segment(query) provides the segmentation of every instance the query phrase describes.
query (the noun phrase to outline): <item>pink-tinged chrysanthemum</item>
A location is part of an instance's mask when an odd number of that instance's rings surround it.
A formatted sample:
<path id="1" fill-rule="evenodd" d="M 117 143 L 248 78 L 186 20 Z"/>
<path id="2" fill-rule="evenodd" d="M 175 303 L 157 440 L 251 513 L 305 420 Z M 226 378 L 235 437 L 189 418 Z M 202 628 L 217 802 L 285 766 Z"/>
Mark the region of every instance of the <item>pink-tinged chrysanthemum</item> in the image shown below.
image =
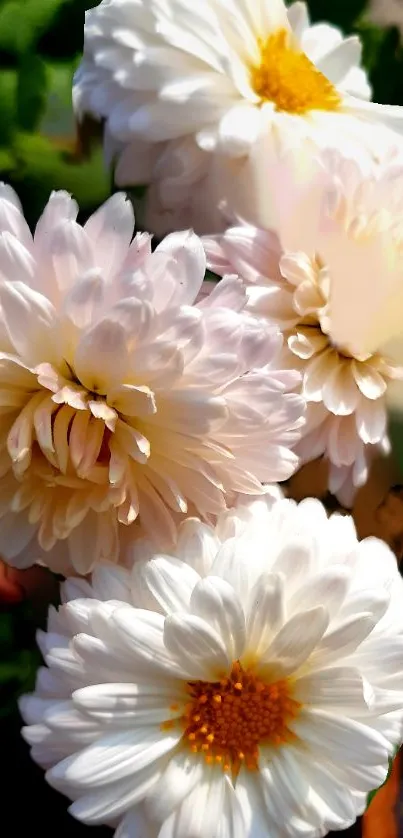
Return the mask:
<path id="1" fill-rule="evenodd" d="M 401 328 L 401 301 L 403 277 L 402 171 L 391 167 L 364 179 L 357 166 L 325 153 L 320 160 L 308 162 L 302 177 L 303 165 L 297 177 L 289 160 L 284 159 L 282 166 L 266 172 L 273 189 L 268 211 L 278 234 L 248 225 L 233 227 L 217 239 L 205 239 L 210 268 L 221 274 L 229 270 L 238 272 L 248 283 L 249 310 L 280 326 L 285 338 L 283 362 L 289 366 L 300 370 L 303 376 L 302 391 L 308 403 L 304 436 L 298 450 L 304 462 L 324 454 L 330 462 L 329 486 L 347 506 L 352 502 L 355 489 L 366 481 L 369 463 L 377 449 L 388 449 L 385 393 L 391 380 L 402 376 L 402 370 L 381 349 Z"/>
<path id="2" fill-rule="evenodd" d="M 25 721 L 24 737 L 32 747 L 32 756 L 47 772 L 47 781 L 71 800 L 70 813 L 85 823 L 117 827 L 116 838 L 302 838 L 322 838 L 330 829 L 347 829 L 366 808 L 368 792 L 384 783 L 390 758 L 402 740 L 403 702 L 403 646 L 402 583 L 394 555 L 384 543 L 372 537 L 358 542 L 351 518 L 334 514 L 328 519 L 321 503 L 308 498 L 299 505 L 286 499 L 267 507 L 262 500 L 219 517 L 216 528 L 190 518 L 182 524 L 174 553 L 138 558 L 131 570 L 99 564 L 90 581 L 69 579 L 62 588 L 63 605 L 50 610 L 47 629 L 38 638 L 46 665 L 39 670 L 35 691 L 21 700 L 20 708 Z"/>
<path id="3" fill-rule="evenodd" d="M 76 569 L 85 573 L 102 555 L 118 561 L 120 525 L 130 525 L 137 520 L 159 540 L 173 541 L 175 534 L 174 516 L 184 516 L 189 506 L 203 516 L 215 515 L 225 507 L 229 493 L 259 493 L 262 483 L 283 480 L 295 470 L 298 461 L 291 448 L 299 438 L 303 407 L 301 397 L 287 391 L 298 383 L 296 374 L 278 371 L 275 361 L 283 339 L 278 331 L 242 312 L 246 297 L 242 281 L 228 276 L 212 296 L 195 304 L 205 273 L 205 255 L 200 241 L 191 231 L 171 235 L 152 252 L 149 234 L 133 235 L 133 209 L 123 194 L 116 194 L 81 227 L 76 221 L 77 205 L 65 192 L 53 193 L 32 238 L 13 190 L 3 184 L 0 194 L 0 362 L 1 460 L 0 554 L 20 567 L 38 560 L 62 570 L 72 561 Z"/>
<path id="4" fill-rule="evenodd" d="M 244 209 L 247 203 L 258 206 L 263 192 L 271 191 L 262 173 L 262 164 L 291 146 L 297 149 L 306 138 L 317 148 L 332 147 L 361 161 L 395 153 L 402 142 L 396 131 L 403 127 L 403 108 L 370 103 L 371 90 L 361 63 L 361 46 L 358 36 L 344 37 L 340 30 L 325 23 L 310 24 L 306 3 L 297 1 L 287 8 L 283 0 L 165 0 L 105 0 L 86 13 L 83 59 L 75 77 L 73 99 L 79 117 L 86 112 L 103 121 L 105 153 L 108 163 L 113 162 L 117 185 L 149 184 L 145 225 L 159 234 L 191 225 L 199 232 L 219 232 L 217 205 L 235 191 Z"/>

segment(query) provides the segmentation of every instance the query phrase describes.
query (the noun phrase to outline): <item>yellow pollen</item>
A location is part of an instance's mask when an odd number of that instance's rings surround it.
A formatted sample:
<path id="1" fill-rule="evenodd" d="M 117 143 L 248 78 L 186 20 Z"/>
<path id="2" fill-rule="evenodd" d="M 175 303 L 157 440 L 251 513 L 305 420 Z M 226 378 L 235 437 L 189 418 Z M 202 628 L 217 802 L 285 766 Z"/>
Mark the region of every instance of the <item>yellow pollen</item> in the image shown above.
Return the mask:
<path id="1" fill-rule="evenodd" d="M 184 713 L 179 721 L 184 729 L 183 744 L 187 744 L 192 752 L 202 754 L 208 764 L 214 762 L 222 766 L 224 771 L 231 771 L 235 777 L 240 768 L 241 763 L 251 770 L 258 769 L 259 745 L 280 745 L 296 738 L 288 726 L 298 714 L 301 706 L 292 696 L 292 682 L 287 679 L 268 684 L 250 669 L 244 670 L 239 661 L 234 661 L 229 676 L 220 681 L 211 683 L 199 681 L 189 682 L 187 688 L 191 700 L 184 706 Z"/>
<path id="2" fill-rule="evenodd" d="M 285 30 L 280 30 L 273 34 L 265 41 L 260 43 L 260 63 L 251 68 L 251 84 L 256 94 L 261 98 L 262 102 L 267 101 L 274 103 L 276 110 L 301 115 L 313 110 L 336 111 L 340 108 L 341 98 L 333 85 L 316 67 L 305 54 L 292 46 L 289 39 L 289 33 Z"/>

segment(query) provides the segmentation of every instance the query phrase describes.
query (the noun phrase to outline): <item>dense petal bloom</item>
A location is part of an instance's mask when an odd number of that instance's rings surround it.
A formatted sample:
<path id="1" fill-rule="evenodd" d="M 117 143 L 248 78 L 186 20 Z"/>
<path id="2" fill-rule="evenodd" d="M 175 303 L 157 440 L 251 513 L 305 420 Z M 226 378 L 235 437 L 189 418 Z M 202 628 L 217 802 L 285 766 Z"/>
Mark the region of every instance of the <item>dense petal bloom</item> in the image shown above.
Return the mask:
<path id="1" fill-rule="evenodd" d="M 243 312 L 246 298 L 242 281 L 230 276 L 208 297 L 196 302 L 205 275 L 205 256 L 200 240 L 191 232 L 172 234 L 151 253 L 151 237 L 140 233 L 133 239 L 133 209 L 123 194 L 116 194 L 81 227 L 76 221 L 78 207 L 65 192 L 53 193 L 32 238 L 13 190 L 3 185 L 0 194 L 0 476 L 0 554 L 21 568 L 39 560 L 64 573 L 72 560 L 77 571 L 85 573 L 102 556 L 118 561 L 122 527 L 138 520 L 158 540 L 175 540 L 175 516 L 183 517 L 189 508 L 208 518 L 223 510 L 231 493 L 259 494 L 261 484 L 286 479 L 299 464 L 291 449 L 299 437 L 304 401 L 290 390 L 296 387 L 298 375 L 277 369 L 276 358 L 283 342 L 279 331 Z"/>
<path id="2" fill-rule="evenodd" d="M 394 153 L 402 144 L 394 129 L 403 127 L 403 109 L 369 103 L 371 91 L 361 64 L 361 44 L 356 36 L 345 38 L 339 30 L 325 23 L 310 25 L 306 4 L 298 1 L 287 10 L 282 0 L 207 0 L 196 5 L 189 0 L 105 0 L 86 14 L 83 60 L 75 78 L 74 101 L 78 115 L 88 112 L 105 121 L 105 156 L 116 161 L 115 179 L 118 185 L 150 183 L 146 226 L 160 234 L 192 224 L 197 232 L 214 232 L 222 220 L 215 210 L 221 199 L 242 183 L 237 195 L 257 206 L 263 182 L 257 158 L 276 157 L 283 147 L 298 146 L 307 138 L 320 147 L 337 147 L 361 160 Z M 248 193 L 244 194 L 244 184 L 248 182 Z"/>
<path id="3" fill-rule="evenodd" d="M 351 504 L 355 488 L 364 484 L 368 475 L 368 464 L 376 450 L 388 451 L 386 403 L 387 389 L 394 379 L 401 380 L 403 371 L 386 346 L 401 330 L 403 267 L 403 169 L 385 165 L 365 179 L 355 163 L 341 160 L 337 154 L 324 153 L 320 158 L 307 163 L 305 178 L 299 180 L 290 162 L 268 171 L 269 180 L 274 184 L 270 213 L 276 232 L 246 224 L 231 228 L 221 236 L 204 239 L 209 266 L 219 274 L 235 270 L 248 282 L 249 310 L 279 326 L 285 337 L 283 364 L 302 371 L 302 393 L 308 405 L 304 435 L 298 450 L 304 462 L 325 454 L 330 462 L 329 487 L 345 503 Z"/>
<path id="4" fill-rule="evenodd" d="M 115 162 L 115 179 L 118 186 L 149 183 L 145 225 L 159 234 L 192 225 L 197 233 L 221 230 L 224 222 L 217 206 L 235 190 L 240 200 L 258 206 L 262 187 L 262 162 L 307 139 L 319 147 L 336 147 L 361 161 L 398 153 L 402 142 L 395 131 L 403 126 L 402 109 L 369 103 L 371 92 L 361 61 L 361 43 L 356 36 L 345 38 L 339 30 L 325 23 L 310 24 L 306 4 L 298 1 L 287 10 L 282 0 L 210 0 L 196 5 L 188 0 L 172 0 L 163 4 L 156 0 L 105 0 L 87 13 L 84 34 L 84 58 L 74 80 L 74 103 L 79 116 L 87 112 L 104 121 L 106 160 Z"/>
<path id="5" fill-rule="evenodd" d="M 35 692 L 20 702 L 26 724 L 22 734 L 32 747 L 32 757 L 47 770 L 47 780 L 73 801 L 69 811 L 84 823 L 117 825 L 117 838 L 166 838 L 255 838 L 260 835 L 320 838 L 330 829 L 346 829 L 365 808 L 367 792 L 385 781 L 389 758 L 402 739 L 403 701 L 403 620 L 401 606 L 403 587 L 394 556 L 384 543 L 372 537 L 358 543 L 352 519 L 335 514 L 329 520 L 321 503 L 310 498 L 299 505 L 286 499 L 266 505 L 262 499 L 221 516 L 215 528 L 190 518 L 181 525 L 176 552 L 136 561 L 131 571 L 106 565 L 95 568 L 92 582 L 70 579 L 63 585 L 63 606 L 49 612 L 48 629 L 38 637 L 47 666 L 39 670 Z"/>

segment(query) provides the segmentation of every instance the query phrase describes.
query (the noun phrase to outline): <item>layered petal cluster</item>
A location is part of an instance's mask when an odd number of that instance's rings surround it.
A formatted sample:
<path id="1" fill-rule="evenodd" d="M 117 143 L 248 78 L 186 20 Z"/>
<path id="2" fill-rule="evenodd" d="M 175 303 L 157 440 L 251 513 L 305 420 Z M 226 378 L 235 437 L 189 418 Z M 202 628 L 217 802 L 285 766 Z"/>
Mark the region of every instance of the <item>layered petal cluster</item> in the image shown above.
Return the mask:
<path id="1" fill-rule="evenodd" d="M 222 221 L 215 208 L 239 184 L 238 196 L 257 205 L 262 187 L 260 163 L 291 146 L 298 148 L 305 138 L 319 147 L 335 147 L 361 161 L 399 153 L 402 143 L 395 130 L 403 125 L 401 108 L 370 103 L 371 91 L 361 61 L 361 44 L 356 36 L 345 38 L 339 30 L 325 23 L 310 24 L 305 2 L 294 2 L 288 10 L 282 0 L 208 0 L 196 4 L 190 0 L 105 0 L 86 13 L 83 59 L 74 81 L 74 104 L 79 116 L 87 112 L 104 121 L 106 158 L 116 163 L 115 178 L 118 185 L 150 184 L 146 225 L 159 234 L 191 225 L 199 232 L 214 232 Z"/>
<path id="2" fill-rule="evenodd" d="M 403 700 L 403 620 L 401 606 L 403 587 L 394 556 L 383 542 L 373 538 L 358 542 L 351 518 L 337 515 L 328 518 L 320 502 L 309 499 L 298 505 L 289 499 L 267 504 L 260 500 L 219 517 L 215 528 L 192 518 L 181 524 L 176 553 L 152 556 L 134 564 L 132 572 L 109 565 L 97 566 L 90 582 L 71 579 L 63 587 L 64 604 L 49 613 L 48 628 L 38 638 L 47 665 L 39 670 L 35 692 L 21 700 L 21 711 L 27 724 L 22 733 L 32 747 L 32 757 L 47 770 L 47 781 L 71 799 L 70 813 L 86 823 L 117 826 L 116 838 L 214 838 L 264 835 L 319 838 L 331 829 L 346 829 L 365 808 L 367 792 L 385 781 L 389 758 L 402 740 Z"/>
<path id="3" fill-rule="evenodd" d="M 401 379 L 403 370 L 384 347 L 401 329 L 400 319 L 403 276 L 403 169 L 387 165 L 364 178 L 356 163 L 343 161 L 337 154 L 324 153 L 319 159 L 306 162 L 304 178 L 299 178 L 289 159 L 267 173 L 273 188 L 273 199 L 266 211 L 277 233 L 245 224 L 231 228 L 220 237 L 204 239 L 209 266 L 220 275 L 230 270 L 238 272 L 248 284 L 249 310 L 279 326 L 285 337 L 283 363 L 302 372 L 302 390 L 308 405 L 303 439 L 299 447 L 301 458 L 306 462 L 324 454 L 330 462 L 329 488 L 346 506 L 352 503 L 355 489 L 366 482 L 369 463 L 377 450 L 388 451 L 386 400 L 387 387 L 393 379 Z"/>
<path id="4" fill-rule="evenodd" d="M 133 209 L 123 194 L 116 194 L 82 226 L 76 222 L 78 206 L 65 192 L 53 193 L 32 237 L 15 193 L 3 184 L 0 194 L 0 476 L 0 553 L 20 568 L 39 560 L 63 573 L 72 561 L 77 571 L 86 573 L 100 557 L 119 560 L 120 528 L 137 521 L 158 540 L 171 543 L 175 540 L 175 516 L 183 517 L 190 507 L 206 518 L 223 510 L 231 493 L 255 494 L 263 491 L 261 484 L 288 478 L 299 462 L 290 449 L 299 438 L 304 404 L 302 398 L 288 391 L 296 386 L 299 374 L 279 371 L 275 362 L 283 339 L 278 331 L 244 313 L 245 291 L 241 280 L 228 276 L 212 295 L 195 303 L 205 276 L 205 256 L 200 240 L 191 232 L 172 234 L 152 252 L 149 234 L 133 235 Z"/>

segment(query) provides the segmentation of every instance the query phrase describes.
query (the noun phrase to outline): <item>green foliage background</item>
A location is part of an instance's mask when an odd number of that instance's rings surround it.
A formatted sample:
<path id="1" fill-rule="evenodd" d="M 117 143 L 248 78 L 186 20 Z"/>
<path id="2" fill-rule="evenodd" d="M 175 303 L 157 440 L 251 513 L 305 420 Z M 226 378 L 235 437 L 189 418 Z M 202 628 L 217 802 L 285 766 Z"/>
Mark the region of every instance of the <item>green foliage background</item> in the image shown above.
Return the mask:
<path id="1" fill-rule="evenodd" d="M 100 149 L 95 149 L 90 159 L 84 159 L 78 148 L 75 125 L 71 107 L 71 85 L 73 73 L 79 62 L 82 48 L 85 9 L 98 4 L 89 0 L 0 0 L 0 179 L 11 183 L 20 195 L 29 223 L 35 223 L 52 189 L 63 188 L 74 194 L 85 217 L 108 196 L 110 185 L 109 175 L 104 171 Z M 39 613 L 33 614 L 29 606 L 23 605 L 0 614 L 0 730 L 7 771 L 2 825 L 7 824 L 8 796 L 18 795 L 20 805 L 13 807 L 10 823 L 13 833 L 37 826 L 43 835 L 85 835 L 87 830 L 71 820 L 67 814 L 65 801 L 45 786 L 41 772 L 30 763 L 26 747 L 19 736 L 20 720 L 16 711 L 16 697 L 32 687 L 39 656 L 35 647 L 35 630 Z M 366 0 L 310 0 L 309 4 L 312 20 L 328 20 L 348 32 L 358 32 L 364 45 L 364 62 L 373 85 L 375 101 L 403 105 L 403 45 L 397 28 L 382 29 L 370 23 Z M 401 450 L 401 426 L 393 425 L 393 436 Z M 97 828 L 93 834 L 101 835 L 105 831 Z"/>

